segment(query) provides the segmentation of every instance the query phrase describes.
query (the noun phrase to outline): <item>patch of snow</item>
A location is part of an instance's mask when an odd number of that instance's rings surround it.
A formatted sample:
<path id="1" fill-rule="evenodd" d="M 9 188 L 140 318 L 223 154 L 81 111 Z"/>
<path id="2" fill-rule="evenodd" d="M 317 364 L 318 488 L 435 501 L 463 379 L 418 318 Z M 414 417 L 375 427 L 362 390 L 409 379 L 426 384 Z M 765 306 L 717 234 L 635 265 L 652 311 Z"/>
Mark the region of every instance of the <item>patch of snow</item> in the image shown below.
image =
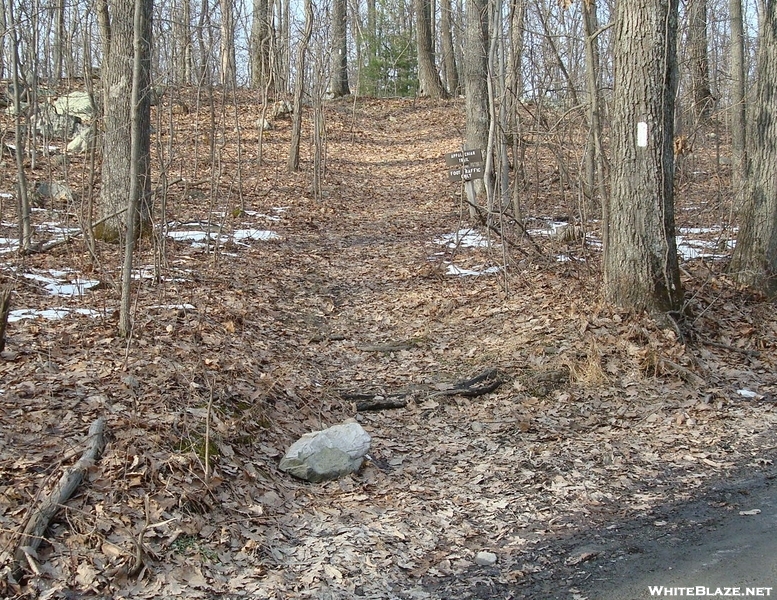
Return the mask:
<path id="1" fill-rule="evenodd" d="M 282 220 L 280 216 L 274 215 L 269 215 L 256 211 L 252 211 L 244 211 L 246 216 L 252 216 L 250 217 L 260 218 L 275 222 L 278 222 Z"/>
<path id="2" fill-rule="evenodd" d="M 501 267 L 495 266 L 489 267 L 483 270 L 474 270 L 464 269 L 450 263 L 447 267 L 446 274 L 449 275 L 462 277 L 488 275 L 498 273 L 501 269 Z"/>
<path id="3" fill-rule="evenodd" d="M 255 229 L 243 229 L 241 230 L 235 230 L 232 235 L 235 241 L 249 240 L 266 241 L 280 239 L 280 236 L 276 233 L 272 231 Z"/>
<path id="4" fill-rule="evenodd" d="M 192 229 L 168 230 L 167 236 L 177 241 L 182 241 L 191 242 L 192 246 L 196 248 L 205 247 L 206 242 L 217 242 L 223 244 L 233 241 L 237 243 L 248 241 L 266 241 L 280 239 L 280 235 L 272 231 L 260 229 L 242 229 L 236 230 L 230 234 L 224 231 L 219 237 L 217 227 L 213 226 L 209 227 L 205 224 L 194 223 L 182 224 L 189 227 L 202 227 L 197 229 Z"/>
<path id="5" fill-rule="evenodd" d="M 702 258 L 720 259 L 726 256 L 718 251 L 719 245 L 717 241 L 712 241 L 693 239 L 688 239 L 683 236 L 676 236 L 677 250 L 683 260 L 685 261 Z M 728 240 L 725 244 L 726 249 L 730 250 L 734 248 L 735 244 L 735 240 Z"/>
<path id="6" fill-rule="evenodd" d="M 548 221 L 545 227 L 541 229 L 532 229 L 527 231 L 528 234 L 532 236 L 552 236 L 557 235 L 560 230 L 565 228 L 565 227 L 569 226 L 569 222 L 559 221 Z"/>
<path id="7" fill-rule="evenodd" d="M 92 309 L 80 308 L 71 308 L 58 307 L 60 308 L 42 309 L 21 309 L 9 311 L 8 322 L 16 322 L 25 319 L 43 318 L 49 320 L 60 320 L 71 314 L 76 315 L 82 315 L 92 317 L 98 317 L 101 313 Z"/>
<path id="8" fill-rule="evenodd" d="M 19 243 L 18 240 L 7 238 L 0 238 L 0 254 L 9 253 L 16 251 L 19 247 Z"/>
<path id="9" fill-rule="evenodd" d="M 47 292 L 52 295 L 59 296 L 82 296 L 86 292 L 98 286 L 100 282 L 97 280 L 81 279 L 79 275 L 73 275 L 71 272 L 50 270 L 44 274 L 36 273 L 28 273 L 22 274 L 25 278 L 42 283 Z"/>
<path id="10" fill-rule="evenodd" d="M 492 244 L 488 239 L 478 232 L 469 228 L 463 228 L 454 233 L 444 235 L 434 240 L 435 244 L 445 245 L 450 248 L 464 247 L 465 248 L 477 248 L 488 247 Z"/>

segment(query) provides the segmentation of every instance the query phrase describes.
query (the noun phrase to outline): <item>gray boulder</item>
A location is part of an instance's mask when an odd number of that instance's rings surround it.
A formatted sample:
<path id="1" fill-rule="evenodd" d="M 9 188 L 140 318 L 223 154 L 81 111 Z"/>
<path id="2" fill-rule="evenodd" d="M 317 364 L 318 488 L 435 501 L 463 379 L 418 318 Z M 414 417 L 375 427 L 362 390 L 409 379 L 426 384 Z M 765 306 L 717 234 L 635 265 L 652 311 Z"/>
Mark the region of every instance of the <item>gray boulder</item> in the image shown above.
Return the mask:
<path id="1" fill-rule="evenodd" d="M 46 139 L 51 139 L 55 138 L 64 139 L 68 139 L 75 133 L 78 126 L 81 122 L 80 118 L 67 114 L 60 114 L 52 107 L 48 105 L 40 105 L 37 113 L 34 118 L 34 126 L 37 133 Z"/>
<path id="2" fill-rule="evenodd" d="M 279 469 L 298 478 L 312 482 L 318 482 L 336 479 L 356 471 L 361 467 L 364 456 L 368 453 L 371 442 L 371 436 L 356 422 L 350 422 L 331 427 L 324 430 L 305 434 L 290 447 L 280 462 Z"/>
<path id="3" fill-rule="evenodd" d="M 61 115 L 68 115 L 72 117 L 77 117 L 82 123 L 90 123 L 94 115 L 92 104 L 88 93 L 81 91 L 75 91 L 58 98 L 53 104 L 57 113 Z"/>

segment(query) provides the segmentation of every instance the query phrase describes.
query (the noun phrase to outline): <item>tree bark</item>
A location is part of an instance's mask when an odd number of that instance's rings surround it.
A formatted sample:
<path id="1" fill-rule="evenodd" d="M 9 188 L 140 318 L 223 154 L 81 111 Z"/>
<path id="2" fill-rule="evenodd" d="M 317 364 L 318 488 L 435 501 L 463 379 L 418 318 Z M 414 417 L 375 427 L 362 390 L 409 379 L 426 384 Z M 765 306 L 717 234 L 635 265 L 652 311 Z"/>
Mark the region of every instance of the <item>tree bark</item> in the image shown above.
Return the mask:
<path id="1" fill-rule="evenodd" d="M 441 22 L 440 26 L 441 32 L 441 42 L 443 57 L 442 57 L 445 76 L 445 82 L 449 93 L 453 96 L 457 96 L 461 93 L 453 39 L 453 31 L 451 0 L 441 0 Z"/>
<path id="2" fill-rule="evenodd" d="M 673 193 L 674 175 L 673 136 L 674 132 L 674 100 L 677 82 L 676 43 L 678 0 L 621 0 L 616 10 L 614 40 L 615 70 L 613 100 L 611 187 L 609 214 L 604 215 L 608 225 L 604 237 L 604 290 L 606 299 L 613 304 L 632 310 L 644 310 L 655 315 L 680 309 L 683 299 L 674 231 Z"/>
<path id="3" fill-rule="evenodd" d="M 416 15 L 416 34 L 419 80 L 419 95 L 434 98 L 446 98 L 447 94 L 442 84 L 435 62 L 431 29 L 431 7 L 430 0 L 414 0 L 414 7 Z"/>
<path id="4" fill-rule="evenodd" d="M 710 89 L 709 72 L 708 41 L 707 27 L 708 23 L 707 8 L 707 0 L 688 0 L 688 33 L 687 42 L 689 50 L 694 114 L 699 121 L 704 122 L 708 121 L 714 106 L 714 98 Z"/>
<path id="5" fill-rule="evenodd" d="M 192 83 L 192 40 L 190 23 L 191 19 L 191 0 L 178 0 L 179 4 L 178 6 L 177 17 L 173 23 L 173 35 L 176 41 L 175 70 L 175 75 L 178 83 L 184 85 L 188 85 Z"/>
<path id="6" fill-rule="evenodd" d="M 734 198 L 734 205 L 738 211 L 742 206 L 744 185 L 746 179 L 747 163 L 747 156 L 745 139 L 746 127 L 746 75 L 744 45 L 744 28 L 742 10 L 742 0 L 729 0 L 731 36 L 731 104 L 732 158 L 732 187 Z"/>
<path id="7" fill-rule="evenodd" d="M 488 55 L 489 43 L 488 20 L 488 0 L 469 0 L 466 31 L 466 50 L 463 62 L 466 122 L 465 132 L 467 149 L 480 149 L 486 154 L 488 144 L 490 123 L 490 109 L 488 99 Z M 481 180 L 475 180 L 472 185 L 466 185 L 470 207 L 470 217 L 474 219 L 477 215 L 477 207 L 485 192 L 485 183 Z M 486 178 L 490 175 L 485 173 Z"/>
<path id="8" fill-rule="evenodd" d="M 588 117 L 589 133 L 585 159 L 586 163 L 586 196 L 591 199 L 598 193 L 602 204 L 606 203 L 605 160 L 602 144 L 602 131 L 600 115 L 601 97 L 599 81 L 599 63 L 598 24 L 597 9 L 594 1 L 583 0 L 582 5 L 585 37 L 586 79 L 588 94 Z"/>
<path id="9" fill-rule="evenodd" d="M 103 10 L 98 10 L 98 14 L 104 13 L 105 24 L 101 23 L 104 47 L 107 46 L 102 77 L 104 89 L 104 128 L 102 182 L 99 210 L 101 217 L 111 216 L 94 229 L 95 238 L 116 242 L 127 230 L 127 218 L 134 218 L 134 233 L 139 236 L 141 227 L 149 222 L 151 207 L 150 154 L 150 53 L 152 0 L 141 0 L 143 11 L 141 39 L 143 50 L 138 84 L 141 91 L 137 104 L 133 106 L 131 99 L 133 79 L 133 46 L 134 0 L 115 0 L 109 5 L 103 1 Z M 139 135 L 139 159 L 137 165 L 136 197 L 137 211 L 131 214 L 128 210 L 132 185 L 132 142 L 131 127 L 133 110 L 137 112 Z"/>
<path id="10" fill-rule="evenodd" d="M 287 166 L 288 171 L 292 172 L 299 170 L 299 153 L 301 136 L 302 116 L 302 99 L 304 91 L 305 77 L 305 62 L 313 26 L 313 13 L 312 0 L 305 0 L 305 28 L 298 44 L 294 93 L 291 142 Z"/>
<path id="11" fill-rule="evenodd" d="M 235 28 L 234 9 L 232 0 L 220 0 L 221 18 L 221 83 L 226 88 L 234 89 L 236 82 Z"/>
<path id="12" fill-rule="evenodd" d="M 749 163 L 744 192 L 744 202 L 739 217 L 740 226 L 731 265 L 731 269 L 737 281 L 773 297 L 777 295 L 777 90 L 774 85 L 777 76 L 777 0 L 766 0 L 763 5 L 756 71 L 756 92 L 749 139 L 748 159 Z"/>
<path id="13" fill-rule="evenodd" d="M 347 0 L 333 0 L 332 19 L 332 48 L 329 93 L 332 97 L 341 97 L 350 94 L 348 79 L 347 44 Z"/>
<path id="14" fill-rule="evenodd" d="M 252 87 L 259 89 L 270 89 L 272 85 L 271 54 L 272 44 L 272 31 L 271 27 L 272 15 L 272 2 L 268 0 L 253 0 L 253 16 L 251 36 L 252 40 L 250 57 L 251 63 Z"/>

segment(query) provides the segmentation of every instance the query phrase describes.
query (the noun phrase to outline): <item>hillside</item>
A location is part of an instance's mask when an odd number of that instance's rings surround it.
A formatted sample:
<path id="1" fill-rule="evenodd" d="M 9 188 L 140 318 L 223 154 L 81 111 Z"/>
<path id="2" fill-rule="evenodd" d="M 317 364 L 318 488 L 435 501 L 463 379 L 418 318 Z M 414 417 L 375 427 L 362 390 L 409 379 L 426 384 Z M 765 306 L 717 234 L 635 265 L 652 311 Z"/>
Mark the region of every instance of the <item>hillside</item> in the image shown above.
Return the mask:
<path id="1" fill-rule="evenodd" d="M 731 224 L 718 138 L 701 135 L 678 180 L 678 222 L 688 253 L 683 266 L 689 317 L 675 330 L 662 330 L 644 316 L 624 314 L 601 303 L 597 222 L 587 223 L 587 241 L 548 235 L 561 217 L 577 223 L 577 198 L 554 159 L 575 154 L 575 145 L 547 136 L 528 151 L 531 185 L 522 199 L 531 240 L 506 219 L 495 231 L 467 223 L 457 184 L 449 183 L 443 154 L 459 149 L 464 118 L 461 101 L 361 100 L 327 105 L 327 173 L 320 202 L 311 193 L 311 145 L 305 136 L 302 173 L 285 173 L 290 124 L 280 118 L 262 140 L 264 165 L 257 164 L 259 107 L 250 102 L 224 107 L 217 129 L 208 129 L 208 109 L 160 112 L 157 164 L 167 164 L 171 186 L 165 201 L 169 237 L 141 242 L 132 339 L 117 338 L 119 249 L 98 243 L 92 255 L 81 238 L 26 258 L 4 252 L 0 284 L 13 286 L 12 310 L 71 309 L 63 318 L 13 318 L 0 368 L 0 595 L 15 598 L 441 598 L 547 598 L 547 585 L 566 598 L 577 566 L 595 557 L 565 554 L 563 539 L 612 524 L 636 521 L 703 494 L 714 482 L 747 472 L 771 473 L 774 447 L 777 323 L 772 304 L 736 288 L 725 274 Z M 317 485 L 296 481 L 276 469 L 283 452 L 299 435 L 356 417 L 373 437 L 372 460 L 357 476 Z M 22 586 L 9 579 L 11 557 L 29 512 L 81 453 L 90 423 L 105 416 L 107 449 L 47 533 Z M 48 199 L 33 219 L 43 240 L 76 225 L 87 208 L 88 156 L 30 168 L 32 181 L 65 180 L 78 192 L 72 200 Z M 441 394 L 456 382 L 495 368 L 504 382 L 495 392 L 475 397 Z M 400 392 L 408 402 L 403 409 L 357 412 L 350 394 L 386 395 Z M 15 237 L 15 202 L 4 199 L 0 237 Z M 13 194 L 14 163 L 4 156 L 1 192 Z M 55 296 L 42 277 L 76 286 Z M 474 563 L 480 550 L 497 555 L 493 566 Z M 220 242 L 202 244 L 209 229 Z"/>

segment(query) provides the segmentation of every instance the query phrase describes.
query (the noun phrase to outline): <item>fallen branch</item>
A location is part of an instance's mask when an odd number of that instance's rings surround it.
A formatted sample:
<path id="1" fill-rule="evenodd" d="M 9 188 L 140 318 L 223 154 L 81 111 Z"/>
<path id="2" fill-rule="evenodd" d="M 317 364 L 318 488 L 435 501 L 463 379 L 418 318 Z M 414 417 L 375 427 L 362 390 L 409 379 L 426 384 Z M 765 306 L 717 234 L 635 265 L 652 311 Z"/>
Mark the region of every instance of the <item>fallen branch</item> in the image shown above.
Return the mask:
<path id="1" fill-rule="evenodd" d="M 88 435 L 88 445 L 81 457 L 70 469 L 66 470 L 50 494 L 42 501 L 40 506 L 32 513 L 23 532 L 15 553 L 14 577 L 19 580 L 23 569 L 23 563 L 28 564 L 34 571 L 36 567 L 29 558 L 34 557 L 37 549 L 43 539 L 43 535 L 59 509 L 72 495 L 80 484 L 87 469 L 92 466 L 104 448 L 104 437 L 105 419 L 100 417 L 91 424 Z"/>
<path id="2" fill-rule="evenodd" d="M 454 396 L 477 397 L 494 391 L 505 381 L 496 369 L 492 368 L 486 370 L 472 378 L 455 382 L 444 389 L 428 394 L 424 399 L 440 396 Z M 378 392 L 370 393 L 348 392 L 342 392 L 341 396 L 347 400 L 356 400 L 356 409 L 360 412 L 402 408 L 406 407 L 408 403 L 407 397 L 422 390 L 417 387 L 410 391 L 404 392 L 397 392 L 386 395 Z M 424 387 L 423 392 L 431 391 Z"/>
<path id="3" fill-rule="evenodd" d="M 702 342 L 706 345 L 726 350 L 743 354 L 747 356 L 758 357 L 762 356 L 760 351 L 736 347 L 731 345 L 718 342 L 704 338 L 700 338 Z"/>
<path id="4" fill-rule="evenodd" d="M 10 308 L 11 286 L 0 289 L 0 353 L 5 349 L 5 334 Z"/>

